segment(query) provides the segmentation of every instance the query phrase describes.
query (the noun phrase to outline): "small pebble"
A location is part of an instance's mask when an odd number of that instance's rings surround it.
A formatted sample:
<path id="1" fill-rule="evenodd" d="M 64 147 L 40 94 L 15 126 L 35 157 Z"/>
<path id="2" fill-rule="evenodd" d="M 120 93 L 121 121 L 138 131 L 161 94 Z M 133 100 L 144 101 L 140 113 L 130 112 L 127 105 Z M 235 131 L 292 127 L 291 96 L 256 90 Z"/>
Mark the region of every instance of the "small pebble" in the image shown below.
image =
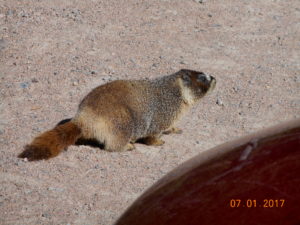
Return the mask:
<path id="1" fill-rule="evenodd" d="M 43 213 L 42 216 L 43 217 L 47 218 L 51 218 L 51 216 L 47 213 Z"/>
<path id="2" fill-rule="evenodd" d="M 217 24 L 212 24 L 211 27 L 221 27 L 223 25 Z"/>
<path id="3" fill-rule="evenodd" d="M 8 10 L 7 15 L 10 16 L 14 14 L 15 12 L 15 10 Z"/>
<path id="4" fill-rule="evenodd" d="M 25 190 L 24 193 L 27 194 L 31 194 L 32 192 L 32 190 Z"/>
<path id="5" fill-rule="evenodd" d="M 28 82 L 24 82 L 20 84 L 21 88 L 25 88 L 24 89 L 29 87 L 29 83 Z"/>
<path id="6" fill-rule="evenodd" d="M 77 86 L 78 84 L 77 80 L 76 82 L 75 80 L 73 83 L 73 86 Z"/>
<path id="7" fill-rule="evenodd" d="M 222 101 L 218 98 L 216 102 L 217 105 L 223 106 L 224 105 Z"/>
<path id="8" fill-rule="evenodd" d="M 35 78 L 34 78 L 30 81 L 33 83 L 38 83 L 38 80 Z"/>
<path id="9" fill-rule="evenodd" d="M 236 86 L 232 88 L 234 89 L 233 90 L 236 92 L 240 91 L 238 90 L 240 89 Z"/>
<path id="10" fill-rule="evenodd" d="M 0 50 L 2 50 L 6 48 L 7 44 L 7 43 L 4 39 L 0 39 Z"/>
<path id="11" fill-rule="evenodd" d="M 63 188 L 49 187 L 48 190 L 51 191 L 59 192 L 63 192 L 65 190 Z"/>

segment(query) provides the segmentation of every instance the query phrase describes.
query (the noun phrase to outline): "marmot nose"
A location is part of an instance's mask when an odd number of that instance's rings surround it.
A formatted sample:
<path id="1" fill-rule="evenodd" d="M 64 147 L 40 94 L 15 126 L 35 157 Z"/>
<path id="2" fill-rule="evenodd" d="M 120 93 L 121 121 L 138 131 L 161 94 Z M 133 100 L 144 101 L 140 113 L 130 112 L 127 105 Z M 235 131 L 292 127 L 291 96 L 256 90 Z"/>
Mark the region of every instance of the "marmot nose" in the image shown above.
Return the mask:
<path id="1" fill-rule="evenodd" d="M 212 78 L 210 75 L 206 74 L 204 74 L 204 75 L 206 79 L 206 80 L 210 82 Z"/>
<path id="2" fill-rule="evenodd" d="M 208 82 L 210 83 L 216 80 L 213 76 L 207 74 L 203 74 L 203 75 Z"/>

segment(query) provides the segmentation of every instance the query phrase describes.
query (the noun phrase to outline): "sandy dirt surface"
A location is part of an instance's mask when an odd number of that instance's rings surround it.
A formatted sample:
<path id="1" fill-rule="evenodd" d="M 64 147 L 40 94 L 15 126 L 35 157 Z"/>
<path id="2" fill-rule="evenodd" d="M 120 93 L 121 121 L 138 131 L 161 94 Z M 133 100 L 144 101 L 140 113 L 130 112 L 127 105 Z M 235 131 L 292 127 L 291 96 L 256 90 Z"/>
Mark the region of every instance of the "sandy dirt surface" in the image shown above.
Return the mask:
<path id="1" fill-rule="evenodd" d="M 96 224 L 107 225 L 112 224 L 132 202 L 150 186 L 169 171 L 188 159 L 219 144 L 272 125 L 298 117 L 300 113 L 300 85 L 299 32 L 300 6 L 296 0 L 260 0 L 256 1 L 236 0 L 219 1 L 209 0 L 202 3 L 192 0 L 115 0 L 109 1 L 47 0 L 0 0 L 0 195 L 0 224 Z M 216 77 L 218 83 L 216 89 L 189 112 L 181 121 L 178 126 L 184 130 L 183 134 L 164 136 L 165 144 L 159 148 L 137 144 L 135 150 L 130 152 L 112 153 L 87 146 L 72 146 L 57 157 L 48 161 L 27 162 L 16 157 L 35 135 L 54 126 L 59 121 L 73 116 L 81 99 L 93 88 L 110 80 L 121 79 L 153 78 L 175 72 L 182 68 L 201 70 Z"/>

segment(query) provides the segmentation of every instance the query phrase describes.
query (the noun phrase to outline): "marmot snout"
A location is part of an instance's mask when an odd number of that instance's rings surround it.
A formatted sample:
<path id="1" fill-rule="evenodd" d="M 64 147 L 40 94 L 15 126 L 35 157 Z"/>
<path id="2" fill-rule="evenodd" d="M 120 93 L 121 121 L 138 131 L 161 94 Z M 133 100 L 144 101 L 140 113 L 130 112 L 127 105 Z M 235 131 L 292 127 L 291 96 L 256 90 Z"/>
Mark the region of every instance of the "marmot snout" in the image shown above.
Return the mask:
<path id="1" fill-rule="evenodd" d="M 215 87 L 217 80 L 213 77 L 197 71 L 183 69 L 173 74 L 151 80 L 118 80 L 99 86 L 90 92 L 81 102 L 77 114 L 71 120 L 63 124 L 57 125 L 54 129 L 44 132 L 33 140 L 31 144 L 26 146 L 25 150 L 18 156 L 30 160 L 47 159 L 56 156 L 65 148 L 70 145 L 75 143 L 78 139 L 94 139 L 103 144 L 105 150 L 112 151 L 120 151 L 133 149 L 136 141 L 142 142 L 148 145 L 161 145 L 164 143 L 160 138 L 161 134 L 176 133 L 180 133 L 180 130 L 174 127 L 174 123 L 181 117 L 184 112 Z"/>

